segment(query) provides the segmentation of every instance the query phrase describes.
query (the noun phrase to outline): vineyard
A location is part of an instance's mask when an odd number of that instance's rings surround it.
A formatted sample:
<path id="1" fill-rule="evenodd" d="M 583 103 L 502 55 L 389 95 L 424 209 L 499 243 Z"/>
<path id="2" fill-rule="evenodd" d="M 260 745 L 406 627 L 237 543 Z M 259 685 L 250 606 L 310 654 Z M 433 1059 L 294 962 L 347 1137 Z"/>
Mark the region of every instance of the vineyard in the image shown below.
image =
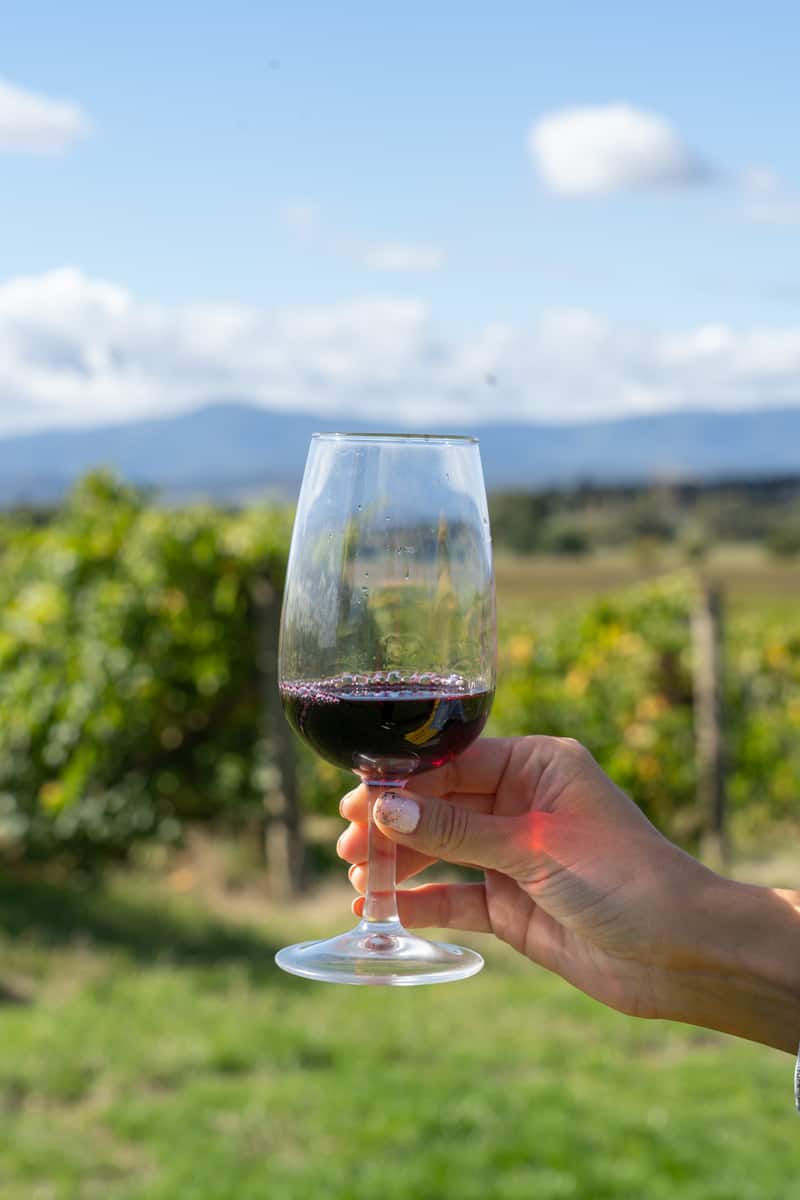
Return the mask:
<path id="1" fill-rule="evenodd" d="M 87 862 L 123 857 L 142 838 L 177 843 L 188 825 L 201 822 L 261 836 L 287 779 L 281 718 L 268 693 L 277 606 L 286 563 L 291 515 L 282 508 L 260 508 L 231 512 L 200 505 L 175 510 L 158 506 L 102 472 L 85 478 L 55 515 L 7 517 L 0 530 L 0 850 L 7 859 L 44 860 L 60 855 Z M 575 605 L 501 612 L 499 684 L 491 728 L 496 733 L 544 732 L 579 737 L 661 828 L 691 847 L 703 830 L 698 804 L 690 618 L 698 584 L 694 575 L 675 571 L 658 580 Z M 725 622 L 722 688 L 727 788 L 734 836 L 753 837 L 793 818 L 800 789 L 800 620 L 790 613 L 752 606 L 731 612 Z M 295 747 L 305 809 L 332 813 L 348 777 Z"/>
<path id="2" fill-rule="evenodd" d="M 494 729 L 505 734 L 528 730 L 576 737 L 589 746 L 602 765 L 664 831 L 690 847 L 696 846 L 706 815 L 697 808 L 696 714 L 693 687 L 691 619 L 699 585 L 693 574 L 679 571 L 564 613 L 549 613 L 501 630 L 501 680 L 494 711 Z M 729 612 L 724 627 L 722 697 L 725 773 L 733 834 L 743 840 L 759 836 L 796 815 L 800 784 L 800 620 L 752 605 Z"/>

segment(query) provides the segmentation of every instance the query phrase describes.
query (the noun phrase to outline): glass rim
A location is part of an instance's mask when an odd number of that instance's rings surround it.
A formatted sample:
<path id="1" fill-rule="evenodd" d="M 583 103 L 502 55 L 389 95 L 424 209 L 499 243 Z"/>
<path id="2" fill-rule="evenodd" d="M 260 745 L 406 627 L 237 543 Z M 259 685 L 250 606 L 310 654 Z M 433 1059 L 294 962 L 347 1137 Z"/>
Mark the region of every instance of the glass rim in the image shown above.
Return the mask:
<path id="1" fill-rule="evenodd" d="M 314 432 L 311 441 L 322 440 L 358 442 L 387 442 L 433 444 L 479 444 L 478 438 L 471 435 L 447 434 L 363 432 Z"/>

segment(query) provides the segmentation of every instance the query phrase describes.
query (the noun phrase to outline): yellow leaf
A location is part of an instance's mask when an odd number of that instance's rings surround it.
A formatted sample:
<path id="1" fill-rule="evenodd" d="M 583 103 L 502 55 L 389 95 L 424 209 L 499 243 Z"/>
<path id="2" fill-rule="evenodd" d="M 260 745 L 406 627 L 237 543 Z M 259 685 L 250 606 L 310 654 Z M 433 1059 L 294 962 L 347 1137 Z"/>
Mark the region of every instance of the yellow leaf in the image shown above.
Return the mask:
<path id="1" fill-rule="evenodd" d="M 50 811 L 56 811 L 61 808 L 64 802 L 64 794 L 65 790 L 62 782 L 56 780 L 52 780 L 43 784 L 38 791 L 39 799 L 43 807 Z"/>

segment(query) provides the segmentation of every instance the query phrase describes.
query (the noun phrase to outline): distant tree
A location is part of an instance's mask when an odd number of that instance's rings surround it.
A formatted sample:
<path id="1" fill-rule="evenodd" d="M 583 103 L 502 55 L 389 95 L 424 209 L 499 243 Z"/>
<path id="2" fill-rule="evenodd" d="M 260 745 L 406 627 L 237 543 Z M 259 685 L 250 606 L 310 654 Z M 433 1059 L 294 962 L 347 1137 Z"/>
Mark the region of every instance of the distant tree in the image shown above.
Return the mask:
<path id="1" fill-rule="evenodd" d="M 547 493 L 504 492 L 493 494 L 490 498 L 490 516 L 494 541 L 499 546 L 519 554 L 531 553 L 541 549 L 542 526 L 552 508 L 552 502 Z"/>
<path id="2" fill-rule="evenodd" d="M 770 552 L 777 557 L 786 558 L 800 554 L 800 509 L 796 509 L 775 524 L 767 538 L 767 546 Z"/>
<path id="3" fill-rule="evenodd" d="M 561 555 L 583 555 L 591 549 L 590 540 L 584 528 L 576 521 L 558 516 L 549 522 L 542 535 L 542 549 L 546 552 Z"/>

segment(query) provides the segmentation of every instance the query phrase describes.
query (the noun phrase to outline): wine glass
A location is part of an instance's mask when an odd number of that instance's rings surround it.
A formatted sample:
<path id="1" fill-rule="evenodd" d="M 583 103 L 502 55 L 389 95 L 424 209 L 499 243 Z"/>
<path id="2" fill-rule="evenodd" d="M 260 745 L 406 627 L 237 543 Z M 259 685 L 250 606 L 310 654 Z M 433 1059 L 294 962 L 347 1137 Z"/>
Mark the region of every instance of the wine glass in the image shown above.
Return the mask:
<path id="1" fill-rule="evenodd" d="M 370 787 L 368 884 L 362 920 L 349 932 L 321 941 L 307 942 L 281 949 L 275 959 L 283 970 L 309 978 L 349 984 L 408 985 L 458 980 L 480 971 L 484 961 L 474 950 L 429 941 L 405 930 L 398 918 L 395 893 L 395 845 L 373 824 L 372 809 L 382 790 L 402 788 L 414 775 L 443 765 L 465 749 L 482 731 L 494 696 L 496 645 L 494 593 L 488 513 L 478 443 L 472 437 L 335 433 L 312 436 L 292 537 L 281 622 L 278 681 L 285 714 L 293 727 L 321 757 L 358 775 Z"/>

